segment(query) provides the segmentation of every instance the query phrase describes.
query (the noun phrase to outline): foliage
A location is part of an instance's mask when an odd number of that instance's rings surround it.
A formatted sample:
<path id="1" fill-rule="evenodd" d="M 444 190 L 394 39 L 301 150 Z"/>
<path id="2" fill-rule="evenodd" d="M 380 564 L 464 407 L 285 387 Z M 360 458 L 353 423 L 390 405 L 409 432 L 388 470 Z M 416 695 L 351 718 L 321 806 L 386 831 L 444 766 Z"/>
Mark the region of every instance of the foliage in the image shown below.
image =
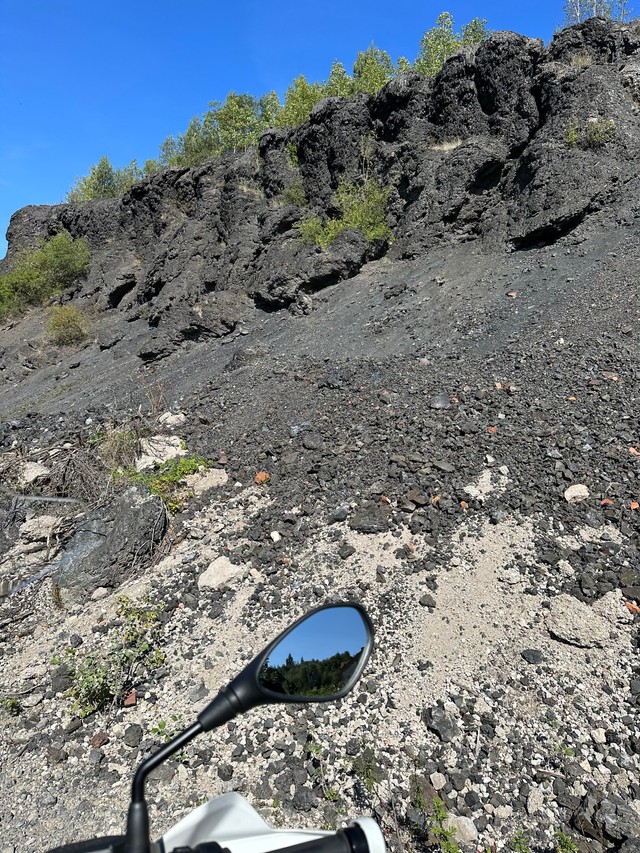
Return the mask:
<path id="1" fill-rule="evenodd" d="M 54 342 L 58 345 L 69 345 L 78 344 L 87 338 L 90 330 L 90 324 L 83 312 L 72 306 L 59 306 L 53 309 L 51 318 L 47 327 L 48 332 Z"/>
<path id="2" fill-rule="evenodd" d="M 22 706 L 18 698 L 14 696 L 10 696 L 0 701 L 0 707 L 10 716 L 18 716 L 22 711 Z"/>
<path id="3" fill-rule="evenodd" d="M 280 195 L 280 199 L 283 203 L 295 205 L 302 208 L 307 207 L 308 201 L 301 178 L 298 176 L 287 186 L 284 189 Z"/>
<path id="4" fill-rule="evenodd" d="M 277 116 L 276 125 L 281 127 L 298 126 L 307 120 L 314 106 L 326 96 L 323 85 L 317 82 L 309 83 L 304 76 L 300 74 L 288 88 L 285 94 L 284 106 Z"/>
<path id="5" fill-rule="evenodd" d="M 128 426 L 120 428 L 113 428 L 87 440 L 87 444 L 93 443 L 99 445 L 99 455 L 109 469 L 129 469 L 134 464 L 139 448 L 139 437 L 136 431 Z"/>
<path id="6" fill-rule="evenodd" d="M 423 34 L 420 44 L 419 53 L 414 65 L 415 70 L 423 74 L 432 76 L 438 73 L 447 59 L 461 46 L 477 44 L 487 37 L 486 20 L 477 18 L 463 26 L 460 33 L 454 32 L 454 24 L 452 15 L 445 11 L 438 16 L 435 26 Z"/>
<path id="7" fill-rule="evenodd" d="M 88 246 L 82 238 L 72 239 L 68 232 L 63 231 L 43 242 L 38 248 L 20 252 L 12 263 L 8 273 L 0 277 L 0 318 L 23 309 L 28 305 L 41 304 L 54 295 L 61 293 L 86 275 L 89 266 L 90 254 Z"/>
<path id="8" fill-rule="evenodd" d="M 615 121 L 601 117 L 589 119 L 581 125 L 576 116 L 571 116 L 566 125 L 564 131 L 565 142 L 571 147 L 577 147 L 599 149 L 612 140 L 615 128 Z"/>
<path id="9" fill-rule="evenodd" d="M 117 632 L 107 647 L 94 652 L 80 653 L 75 649 L 68 649 L 65 653 L 65 661 L 70 671 L 72 683 L 69 693 L 72 699 L 72 711 L 82 718 L 119 700 L 134 683 L 135 677 L 141 669 L 150 670 L 164 663 L 164 654 L 157 648 L 160 632 L 159 618 L 163 606 L 152 604 L 149 600 L 137 601 L 121 595 L 117 600 L 116 611 L 121 623 Z"/>
<path id="10" fill-rule="evenodd" d="M 170 459 L 161 465 L 157 465 L 150 471 L 137 472 L 130 470 L 122 475 L 128 482 L 145 486 L 153 494 L 159 495 L 170 512 L 174 513 L 181 510 L 188 496 L 184 490 L 184 477 L 197 473 L 202 468 L 211 468 L 211 462 L 200 455 L 193 454 Z"/>
<path id="11" fill-rule="evenodd" d="M 382 772 L 379 767 L 375 758 L 375 755 L 371 747 L 365 746 L 360 754 L 352 759 L 352 770 L 362 783 L 368 792 L 372 793 L 376 786 L 382 779 Z"/>
<path id="12" fill-rule="evenodd" d="M 276 666 L 270 665 L 268 659 L 264 665 L 265 669 L 262 678 L 265 687 L 279 694 L 302 696 L 325 696 L 339 693 L 346 683 L 345 675 L 352 671 L 356 665 L 359 654 L 353 655 L 345 651 L 323 660 L 313 659 L 295 662 L 291 653 L 282 664 Z"/>
<path id="13" fill-rule="evenodd" d="M 373 43 L 363 52 L 359 52 L 353 67 L 353 88 L 355 94 L 364 93 L 375 94 L 395 76 L 395 70 L 393 62 L 388 52 L 378 49 Z"/>
<path id="14" fill-rule="evenodd" d="M 577 845 L 570 836 L 559 830 L 555 835 L 556 839 L 556 849 L 557 853 L 577 853 L 578 849 Z"/>
<path id="15" fill-rule="evenodd" d="M 526 837 L 521 830 L 518 830 L 511 840 L 510 844 L 511 850 L 515 853 L 530 853 L 530 847 Z"/>
<path id="16" fill-rule="evenodd" d="M 164 744 L 168 743 L 175 738 L 178 733 L 184 728 L 182 716 L 178 714 L 173 714 L 169 721 L 159 720 L 156 726 L 150 728 L 150 733 L 155 734 Z"/>
<path id="17" fill-rule="evenodd" d="M 145 164 L 145 171 L 139 168 L 136 161 L 132 160 L 130 164 L 122 168 L 114 168 L 106 154 L 96 164 L 92 164 L 86 176 L 77 179 L 74 185 L 67 194 L 67 201 L 73 203 L 104 198 L 113 198 L 120 197 L 136 183 L 142 179 L 147 172 L 149 161 Z"/>
<path id="18" fill-rule="evenodd" d="M 306 242 L 314 243 L 325 250 L 341 232 L 348 228 L 359 228 L 369 242 L 391 238 L 391 231 L 386 221 L 386 206 L 391 189 L 381 187 L 374 179 L 366 178 L 359 183 L 349 182 L 344 179 L 340 182 L 335 198 L 335 203 L 342 215 L 337 219 L 330 218 L 323 224 L 318 217 L 307 218 L 301 222 L 299 228 L 302 239 Z"/>
<path id="19" fill-rule="evenodd" d="M 600 148 L 613 139 L 615 124 L 612 119 L 597 118 L 599 119 L 588 120 L 585 124 L 584 131 L 584 144 L 590 148 Z"/>
<path id="20" fill-rule="evenodd" d="M 573 25 L 597 16 L 617 20 L 623 23 L 629 19 L 630 13 L 628 0 L 594 0 L 567 0 L 564 7 L 565 25 Z"/>
<path id="21" fill-rule="evenodd" d="M 343 64 L 336 60 L 332 65 L 329 77 L 324 85 L 324 89 L 326 96 L 348 98 L 353 96 L 354 92 L 354 82 L 352 77 L 348 75 Z"/>
<path id="22" fill-rule="evenodd" d="M 459 846 L 454 840 L 456 832 L 455 828 L 445 828 L 445 823 L 448 817 L 448 813 L 444 803 L 440 798 L 436 797 L 433 800 L 433 812 L 429 817 L 429 828 L 439 844 L 442 853 L 461 853 Z"/>

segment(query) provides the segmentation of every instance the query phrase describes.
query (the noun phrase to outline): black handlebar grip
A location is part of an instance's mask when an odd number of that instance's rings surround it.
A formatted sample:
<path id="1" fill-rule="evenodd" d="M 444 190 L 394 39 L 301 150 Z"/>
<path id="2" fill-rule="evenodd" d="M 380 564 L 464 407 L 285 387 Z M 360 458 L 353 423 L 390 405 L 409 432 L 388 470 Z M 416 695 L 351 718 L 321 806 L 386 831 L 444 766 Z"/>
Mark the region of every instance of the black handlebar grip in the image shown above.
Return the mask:
<path id="1" fill-rule="evenodd" d="M 369 853 L 369 846 L 365 832 L 356 824 L 339 830 L 334 834 L 271 851 L 271 853 Z"/>

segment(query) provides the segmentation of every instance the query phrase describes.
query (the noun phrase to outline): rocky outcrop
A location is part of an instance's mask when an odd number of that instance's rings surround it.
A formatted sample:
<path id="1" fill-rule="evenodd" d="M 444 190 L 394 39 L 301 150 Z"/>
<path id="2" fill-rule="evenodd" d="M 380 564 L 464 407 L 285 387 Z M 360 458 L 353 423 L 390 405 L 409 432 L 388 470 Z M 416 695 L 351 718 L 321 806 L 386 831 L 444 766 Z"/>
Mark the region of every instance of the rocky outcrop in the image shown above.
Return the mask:
<path id="1" fill-rule="evenodd" d="M 638 97 L 640 90 L 640 38 L 633 27 L 593 18 L 558 35 L 547 49 L 542 42 L 507 32 L 496 33 L 475 48 L 460 49 L 433 80 L 411 72 L 398 76 L 376 96 L 363 95 L 351 100 L 329 98 L 319 103 L 302 127 L 267 131 L 257 149 L 212 160 L 194 169 L 170 169 L 137 185 L 121 199 L 50 207 L 28 207 L 14 214 L 8 233 L 9 255 L 62 228 L 87 239 L 92 249 L 91 271 L 74 296 L 137 326 L 137 355 L 145 363 L 167 355 L 185 342 L 222 337 L 235 329 L 252 306 L 270 311 L 295 305 L 313 292 L 354 276 L 368 260 L 387 254 L 393 259 L 418 257 L 438 245 L 473 241 L 510 251 L 554 242 L 611 202 L 628 207 L 638 191 L 633 178 L 637 167 Z M 300 241 L 298 224 L 308 214 L 335 215 L 332 198 L 341 177 L 355 180 L 368 174 L 392 189 L 387 213 L 396 239 L 369 245 L 359 231 L 346 231 L 326 251 Z M 309 208 L 290 203 L 285 189 L 295 183 L 304 190 Z M 588 133 L 599 121 L 610 128 L 601 135 Z"/>

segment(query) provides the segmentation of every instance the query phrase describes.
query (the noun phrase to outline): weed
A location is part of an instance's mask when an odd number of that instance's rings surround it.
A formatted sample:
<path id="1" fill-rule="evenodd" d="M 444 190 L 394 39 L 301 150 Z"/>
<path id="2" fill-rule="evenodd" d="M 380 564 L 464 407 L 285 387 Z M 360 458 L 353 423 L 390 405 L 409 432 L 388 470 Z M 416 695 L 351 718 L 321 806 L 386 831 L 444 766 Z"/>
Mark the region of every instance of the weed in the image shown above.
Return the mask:
<path id="1" fill-rule="evenodd" d="M 436 796 L 433 801 L 433 812 L 429 817 L 429 825 L 431 832 L 439 844 L 442 853 L 461 853 L 459 846 L 454 840 L 456 832 L 455 828 L 446 828 L 444 824 L 449 816 L 443 801 Z"/>
<path id="2" fill-rule="evenodd" d="M 419 811 L 425 811 L 427 807 L 427 800 L 426 802 L 424 787 L 420 779 L 415 773 L 410 778 L 410 800 L 413 807 Z"/>
<path id="3" fill-rule="evenodd" d="M 599 149 L 612 140 L 615 128 L 615 123 L 612 119 L 600 118 L 592 118 L 581 124 L 575 116 L 571 116 L 565 126 L 564 135 L 565 142 L 571 147 Z"/>
<path id="4" fill-rule="evenodd" d="M 280 195 L 280 201 L 285 204 L 295 205 L 302 208 L 306 208 L 308 206 L 308 202 L 301 177 L 297 176 L 288 186 L 286 186 Z"/>
<path id="5" fill-rule="evenodd" d="M 133 466 L 139 449 L 139 437 L 137 431 L 129 427 L 114 428 L 100 434 L 101 438 L 99 445 L 99 455 L 109 469 L 122 469 L 127 470 Z"/>
<path id="6" fill-rule="evenodd" d="M 578 119 L 572 115 L 565 126 L 564 135 L 565 142 L 571 147 L 576 147 L 578 144 L 580 139 Z"/>
<path id="7" fill-rule="evenodd" d="M 141 668 L 151 670 L 164 662 L 164 655 L 157 647 L 160 630 L 159 616 L 163 608 L 148 601 L 136 601 L 121 595 L 117 600 L 116 612 L 121 622 L 117 634 L 106 648 L 95 652 L 79 653 L 74 649 L 67 649 L 64 654 L 64 660 L 70 671 L 72 682 L 69 694 L 72 699 L 72 712 L 83 718 L 114 703 L 133 685 L 136 675 Z M 60 662 L 60 656 L 55 656 L 51 663 Z"/>
<path id="8" fill-rule="evenodd" d="M 615 124 L 612 119 L 597 118 L 588 120 L 585 124 L 584 137 L 584 144 L 590 148 L 601 148 L 613 138 Z"/>
<path id="9" fill-rule="evenodd" d="M 291 141 L 286 144 L 286 151 L 290 161 L 291 165 L 295 167 L 299 167 L 299 157 L 297 147 L 294 142 Z"/>
<path id="10" fill-rule="evenodd" d="M 570 59 L 570 65 L 573 67 L 587 67 L 593 64 L 593 57 L 587 52 L 579 52 L 572 55 Z"/>
<path id="11" fill-rule="evenodd" d="M 555 836 L 556 840 L 556 849 L 557 853 L 578 853 L 578 847 L 570 836 L 561 831 L 557 831 Z"/>
<path id="12" fill-rule="evenodd" d="M 72 306 L 58 306 L 52 310 L 52 314 L 46 330 L 54 343 L 61 346 L 79 344 L 88 337 L 90 330 L 90 324 L 83 312 Z"/>
<path id="13" fill-rule="evenodd" d="M 373 178 L 365 177 L 361 183 L 350 182 L 343 179 L 340 183 L 334 201 L 342 215 L 337 219 L 329 218 L 323 224 L 319 217 L 311 217 L 301 221 L 299 227 L 301 237 L 304 242 L 315 244 L 325 250 L 341 232 L 348 228 L 356 228 L 362 231 L 368 242 L 392 238 L 392 233 L 386 221 L 386 207 L 391 190 L 380 186 Z"/>
<path id="14" fill-rule="evenodd" d="M 567 757 L 572 757 L 576 754 L 574 748 L 563 743 L 557 747 L 557 752 Z"/>
<path id="15" fill-rule="evenodd" d="M 149 471 L 135 472 L 132 468 L 125 472 L 121 472 L 118 476 L 130 483 L 145 486 L 152 494 L 159 495 L 170 513 L 179 512 L 191 495 L 185 491 L 184 486 L 185 477 L 196 473 L 202 468 L 211 468 L 211 461 L 197 454 L 173 458 Z"/>
<path id="16" fill-rule="evenodd" d="M 511 840 L 510 845 L 511 848 L 514 853 L 530 853 L 530 846 L 525 836 L 521 830 L 518 830 Z"/>
<path id="17" fill-rule="evenodd" d="M 0 706 L 5 712 L 11 716 L 18 716 L 22 711 L 22 706 L 18 698 L 14 696 L 10 696 L 0 701 Z"/>
<path id="18" fill-rule="evenodd" d="M 170 722 L 160 719 L 156 726 L 150 728 L 150 733 L 155 735 L 160 739 L 162 743 L 168 743 L 175 738 L 178 733 L 184 728 L 183 721 L 181 715 L 173 714 L 170 719 Z"/>
<path id="19" fill-rule="evenodd" d="M 376 761 L 374 753 L 370 746 L 365 746 L 360 754 L 353 759 L 351 767 L 353 772 L 359 779 L 369 793 L 373 792 L 376 786 L 382 779 L 381 771 Z"/>

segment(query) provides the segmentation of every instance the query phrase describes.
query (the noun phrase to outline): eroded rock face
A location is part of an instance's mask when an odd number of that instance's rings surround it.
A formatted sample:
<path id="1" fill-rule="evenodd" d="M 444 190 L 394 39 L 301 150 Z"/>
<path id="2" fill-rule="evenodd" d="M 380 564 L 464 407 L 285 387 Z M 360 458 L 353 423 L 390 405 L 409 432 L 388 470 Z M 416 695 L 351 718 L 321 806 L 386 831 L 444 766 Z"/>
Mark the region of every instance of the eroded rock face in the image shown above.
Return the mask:
<path id="1" fill-rule="evenodd" d="M 127 320 L 126 333 L 111 327 L 97 330 L 102 347 L 109 349 L 129 332 L 142 362 L 163 358 L 187 342 L 225 336 L 236 329 L 251 306 L 274 311 L 308 300 L 309 293 L 352 277 L 370 260 L 389 252 L 392 258 L 418 257 L 438 243 L 481 239 L 494 246 L 521 249 L 556 241 L 602 207 L 604 200 L 624 193 L 625 179 L 636 172 L 638 117 L 632 103 L 638 87 L 640 39 L 632 28 L 598 18 L 560 33 L 546 50 L 541 41 L 506 32 L 496 33 L 475 48 L 460 49 L 433 80 L 410 71 L 393 80 L 376 97 L 363 95 L 351 100 L 327 98 L 315 107 L 308 121 L 298 128 L 268 130 L 255 150 L 214 159 L 192 169 L 172 169 L 141 182 L 121 199 L 25 208 L 14 215 L 8 232 L 9 256 L 62 228 L 88 240 L 92 251 L 91 271 L 77 294 L 97 300 L 97 306 Z M 347 231 L 325 251 L 299 240 L 299 221 L 307 215 L 336 216 L 332 198 L 341 179 L 363 179 L 362 141 L 368 144 L 366 171 L 391 190 L 387 214 L 396 240 L 368 244 L 359 231 Z M 592 120 L 612 122 L 611 138 L 604 144 L 588 142 L 585 127 Z M 305 192 L 308 208 L 289 203 L 282 192 L 297 180 Z M 568 123 L 575 123 L 576 140 L 567 142 Z"/>
<path id="2" fill-rule="evenodd" d="M 148 562 L 157 545 L 163 537 L 167 524 L 165 508 L 161 498 L 132 487 L 107 506 L 99 508 L 87 516 L 65 549 L 55 576 L 56 583 L 73 599 L 86 600 L 98 587 L 115 588 L 129 578 L 139 573 L 141 566 Z"/>

